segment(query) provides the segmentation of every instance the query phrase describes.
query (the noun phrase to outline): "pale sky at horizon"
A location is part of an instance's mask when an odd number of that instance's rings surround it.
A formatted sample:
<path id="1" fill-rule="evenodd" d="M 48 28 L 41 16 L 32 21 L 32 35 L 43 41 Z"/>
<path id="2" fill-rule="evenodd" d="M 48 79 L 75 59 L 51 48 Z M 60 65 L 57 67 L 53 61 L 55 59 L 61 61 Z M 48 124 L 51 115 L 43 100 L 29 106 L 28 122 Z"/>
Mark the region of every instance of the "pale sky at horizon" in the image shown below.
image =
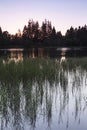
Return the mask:
<path id="1" fill-rule="evenodd" d="M 50 21 L 51 21 L 52 25 L 55 26 L 55 27 L 57 31 L 61 31 L 64 34 L 68 28 L 69 29 L 72 25 L 73 27 L 84 26 L 86 23 L 87 25 L 87 0 L 13 0 L 0 0 L 0 25 L 3 31 L 7 30 L 9 33 L 14 34 L 19 30 L 17 29 L 23 29 L 24 25 L 28 25 L 27 24 L 29 20 L 29 19 L 33 19 L 35 21 L 39 20 L 38 21 L 40 24 L 46 19 Z"/>

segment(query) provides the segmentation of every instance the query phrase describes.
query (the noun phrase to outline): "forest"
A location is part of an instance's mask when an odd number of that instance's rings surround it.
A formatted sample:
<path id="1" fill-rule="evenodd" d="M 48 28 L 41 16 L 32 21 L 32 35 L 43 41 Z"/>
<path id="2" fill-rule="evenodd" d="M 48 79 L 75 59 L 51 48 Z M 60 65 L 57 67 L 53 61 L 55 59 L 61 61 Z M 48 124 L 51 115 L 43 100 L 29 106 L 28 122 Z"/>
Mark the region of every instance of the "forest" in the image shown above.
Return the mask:
<path id="1" fill-rule="evenodd" d="M 46 20 L 43 21 L 41 26 L 40 26 L 38 21 L 35 22 L 34 20 L 29 20 L 27 25 L 25 25 L 22 32 L 21 32 L 19 28 L 18 32 L 14 35 L 11 34 L 7 31 L 2 31 L 2 29 L 0 26 L 0 49 L 5 48 L 22 48 L 39 47 L 82 47 L 86 48 L 87 46 L 87 25 L 85 25 L 82 27 L 73 28 L 72 26 L 66 31 L 65 35 L 62 35 L 61 31 L 56 31 L 55 27 L 53 26 L 52 25 L 50 21 Z"/>

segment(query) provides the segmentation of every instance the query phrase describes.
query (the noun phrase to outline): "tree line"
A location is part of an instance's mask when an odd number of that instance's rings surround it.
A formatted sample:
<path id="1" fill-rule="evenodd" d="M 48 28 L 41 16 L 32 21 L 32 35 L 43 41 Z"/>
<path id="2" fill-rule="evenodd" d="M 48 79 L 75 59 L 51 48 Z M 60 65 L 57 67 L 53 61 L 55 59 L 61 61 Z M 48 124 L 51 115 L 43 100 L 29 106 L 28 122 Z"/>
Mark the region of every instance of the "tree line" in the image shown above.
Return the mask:
<path id="1" fill-rule="evenodd" d="M 52 26 L 51 22 L 47 20 L 43 21 L 41 27 L 38 22 L 38 21 L 29 20 L 28 23 L 28 25 L 25 25 L 22 32 L 19 29 L 18 32 L 14 35 L 8 33 L 10 32 L 6 31 L 2 31 L 2 29 L 0 26 L 0 46 L 1 48 L 18 47 L 26 48 L 31 47 L 87 47 L 87 27 L 86 25 L 82 27 L 75 28 L 71 27 L 66 31 L 65 35 L 62 35 L 61 31 L 56 31 L 55 27 L 53 26 Z"/>

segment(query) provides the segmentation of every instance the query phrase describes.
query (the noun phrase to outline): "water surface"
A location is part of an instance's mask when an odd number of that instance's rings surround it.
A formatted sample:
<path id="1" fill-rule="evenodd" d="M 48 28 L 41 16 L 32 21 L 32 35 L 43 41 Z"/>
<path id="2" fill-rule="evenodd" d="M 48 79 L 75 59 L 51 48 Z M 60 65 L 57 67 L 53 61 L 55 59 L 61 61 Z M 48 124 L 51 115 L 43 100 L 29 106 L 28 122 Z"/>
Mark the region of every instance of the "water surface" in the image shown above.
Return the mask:
<path id="1" fill-rule="evenodd" d="M 30 58 L 26 59 L 21 56 L 23 59 L 16 62 L 13 61 L 15 55 L 12 55 L 13 57 L 6 58 L 0 60 L 0 129 L 3 130 L 58 130 L 78 130 L 76 129 L 83 130 L 87 130 L 87 57 L 79 58 L 63 58 L 65 57 L 61 58 L 50 59 L 49 57 L 43 58 L 36 58 L 32 59 Z M 10 62 L 9 63 L 9 58 L 13 58 Z"/>

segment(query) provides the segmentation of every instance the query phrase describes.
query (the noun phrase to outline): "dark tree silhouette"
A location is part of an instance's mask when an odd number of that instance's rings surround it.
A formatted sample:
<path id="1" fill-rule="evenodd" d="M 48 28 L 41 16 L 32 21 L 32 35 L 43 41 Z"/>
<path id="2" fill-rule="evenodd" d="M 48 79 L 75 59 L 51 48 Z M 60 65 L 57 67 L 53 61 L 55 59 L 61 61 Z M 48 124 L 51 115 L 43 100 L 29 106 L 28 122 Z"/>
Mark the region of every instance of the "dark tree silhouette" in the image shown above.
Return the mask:
<path id="1" fill-rule="evenodd" d="M 2 29 L 0 26 L 0 48 L 4 48 L 19 47 L 25 48 L 34 47 L 87 47 L 87 27 L 86 25 L 82 27 L 79 26 L 78 28 L 74 28 L 72 27 L 65 32 L 67 33 L 63 36 L 60 31 L 57 32 L 54 26 L 52 26 L 51 22 L 46 20 L 42 22 L 42 23 L 41 27 L 38 22 L 38 21 L 29 20 L 28 23 L 28 25 L 25 25 L 22 32 L 20 30 L 14 35 L 9 34 L 9 32 L 7 31 L 2 31 Z"/>
<path id="2" fill-rule="evenodd" d="M 2 41 L 2 30 L 0 26 L 0 44 Z"/>

